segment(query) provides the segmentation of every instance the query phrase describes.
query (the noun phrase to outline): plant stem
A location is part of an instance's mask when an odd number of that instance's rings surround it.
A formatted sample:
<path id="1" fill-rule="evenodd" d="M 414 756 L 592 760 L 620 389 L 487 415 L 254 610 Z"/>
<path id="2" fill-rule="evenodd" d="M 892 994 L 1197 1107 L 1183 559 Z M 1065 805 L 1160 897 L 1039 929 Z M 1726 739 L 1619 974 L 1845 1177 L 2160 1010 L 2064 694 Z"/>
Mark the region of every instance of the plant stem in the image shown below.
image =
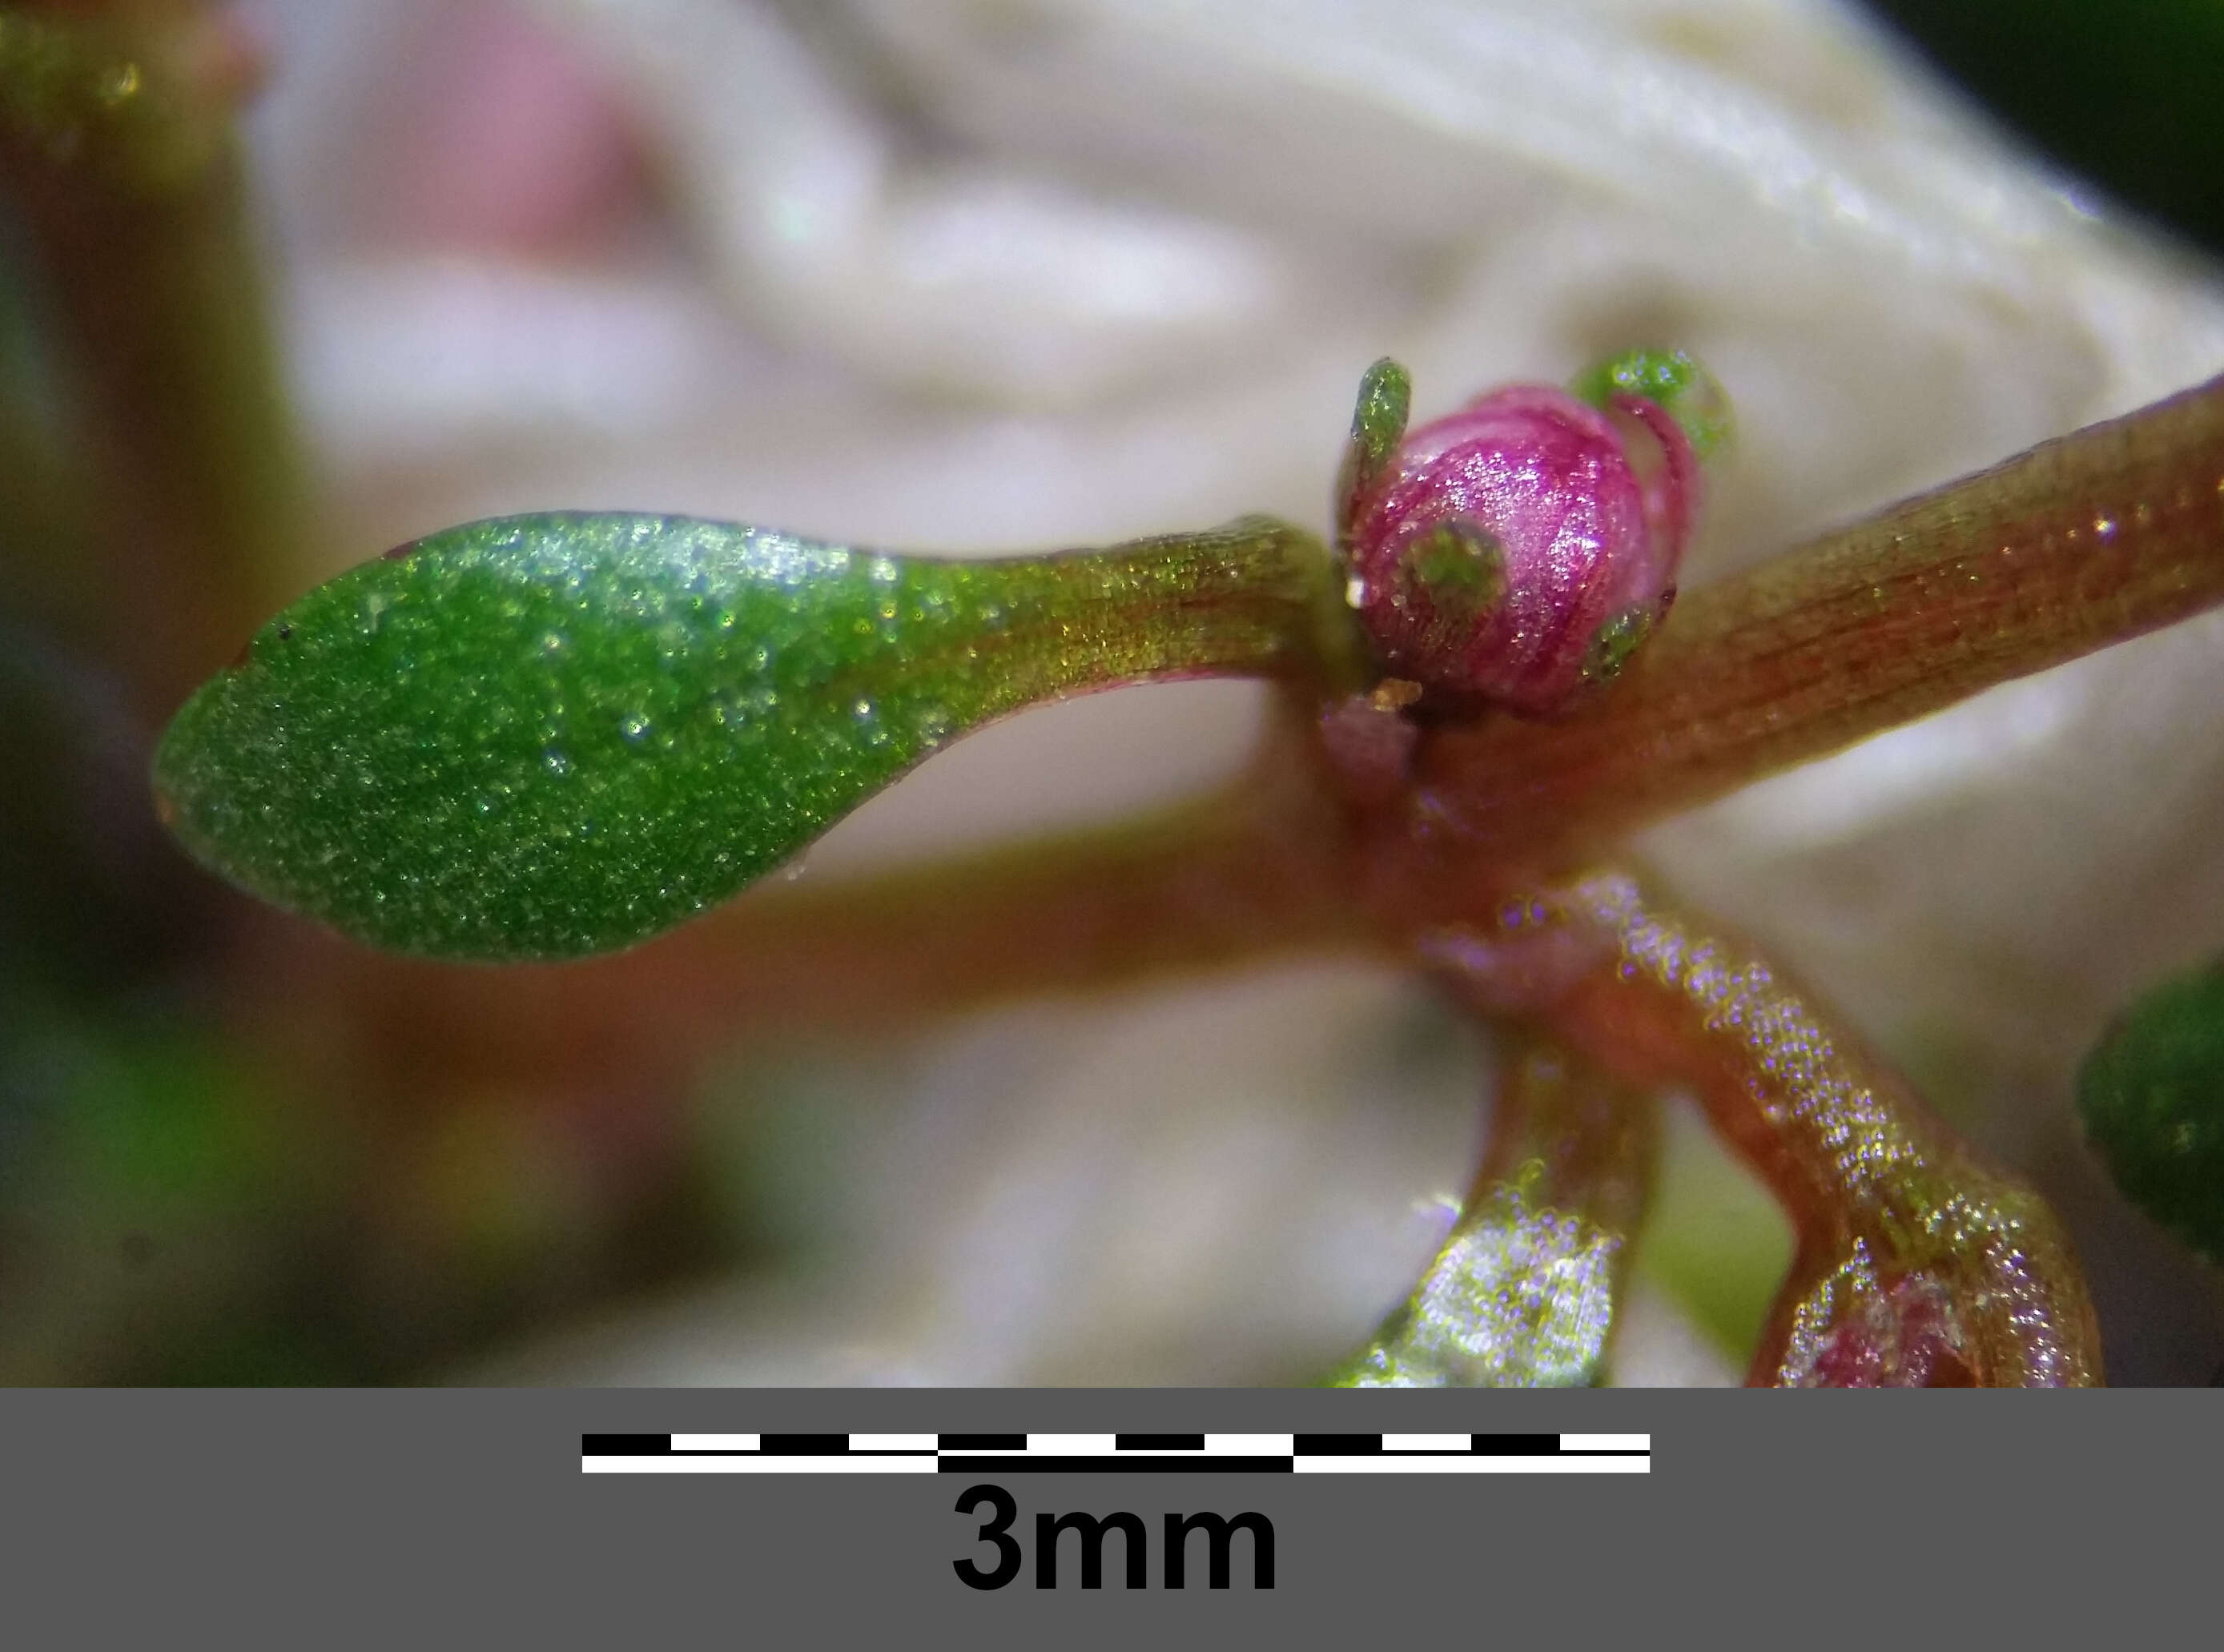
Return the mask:
<path id="1" fill-rule="evenodd" d="M 1567 860 L 1597 851 L 1642 825 L 1948 706 L 1986 689 L 2175 622 L 2224 600 L 2224 379 L 2056 441 L 1689 596 L 1620 683 L 1572 716 L 1548 723 L 1495 717 L 1476 726 L 1433 730 L 1418 753 L 1415 825 L 1454 837 L 1471 855 Z"/>
<path id="2" fill-rule="evenodd" d="M 993 687 L 993 708 L 1015 707 L 1071 692 L 1133 682 L 1205 676 L 1264 675 L 1302 684 L 1317 692 L 1349 691 L 1364 680 L 1364 640 L 1343 599 L 1342 570 L 1323 542 L 1305 530 L 1267 516 L 1252 514 L 1210 529 L 1040 557 L 946 564 L 957 577 L 995 578 L 1010 615 L 998 635 L 968 649 L 966 672 Z M 924 678 L 951 669 L 951 663 L 925 655 L 907 666 Z"/>
<path id="3" fill-rule="evenodd" d="M 2098 1384 L 2101 1346 L 2092 1310 L 2061 1226 L 2032 1192 L 1989 1166 L 1919 1102 L 1904 1081 L 1743 940 L 1658 902 L 1627 875 L 1602 872 L 1532 895 L 1513 923 L 1532 942 L 1540 923 L 1595 934 L 1610 943 L 1609 955 L 1539 1006 L 1542 1024 L 1628 1084 L 1691 1086 L 1720 1132 L 1771 1186 L 1796 1226 L 1799 1248 L 1748 1378 L 1770 1385 L 2057 1386 Z"/>
<path id="4" fill-rule="evenodd" d="M 964 1008 L 1011 993 L 1080 990 L 1286 952 L 1368 945 L 1374 939 L 1364 914 L 1342 892 L 1334 825 L 1262 768 L 1253 783 L 1161 816 L 1052 842 L 995 849 L 964 861 L 825 886 L 774 887 L 696 928 L 643 949 L 659 978 L 699 980 L 718 994 L 729 1025 L 883 1025 Z"/>
<path id="5" fill-rule="evenodd" d="M 241 90 L 243 49 L 223 17 L 193 0 L 10 9 L 0 20 L 0 180 L 29 234 L 43 300 L 63 341 L 70 410 L 94 469 L 105 565 L 79 577 L 100 611 L 87 640 L 122 673 L 149 723 L 166 715 L 281 599 L 303 489 L 291 420 L 279 384 L 230 115 Z"/>
<path id="6" fill-rule="evenodd" d="M 365 949 L 275 914 L 255 926 L 250 976 L 298 994 L 308 982 L 330 997 L 326 1023 L 352 1042 L 344 1062 L 396 1071 L 422 1087 L 443 1069 L 559 1077 L 570 1083 L 604 1069 L 626 1085 L 646 1083 L 653 1072 L 683 1075 L 702 1058 L 755 1036 L 878 1035 L 1013 994 L 1085 990 L 1274 955 L 1382 946 L 1381 930 L 1349 896 L 1341 822 L 1307 772 L 1286 753 L 1228 791 L 1156 816 L 1061 838 L 989 849 L 953 862 L 855 879 L 771 885 L 630 953 L 573 963 L 490 968 L 428 962 Z"/>

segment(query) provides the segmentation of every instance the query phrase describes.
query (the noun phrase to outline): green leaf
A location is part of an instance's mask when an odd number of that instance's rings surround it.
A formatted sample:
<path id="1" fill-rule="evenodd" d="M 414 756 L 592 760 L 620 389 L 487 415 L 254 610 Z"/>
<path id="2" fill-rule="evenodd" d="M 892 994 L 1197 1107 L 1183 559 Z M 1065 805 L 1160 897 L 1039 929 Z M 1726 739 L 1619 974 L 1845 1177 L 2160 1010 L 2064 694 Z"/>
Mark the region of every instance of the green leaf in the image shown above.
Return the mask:
<path id="1" fill-rule="evenodd" d="M 659 516 L 548 514 L 475 523 L 430 536 L 333 579 L 262 627 L 236 665 L 205 685 L 178 715 L 156 755 L 155 784 L 165 819 L 201 861 L 251 891 L 377 946 L 451 958 L 508 960 L 575 956 L 630 945 L 732 895 L 942 744 L 991 717 L 1078 690 L 1147 679 L 1216 673 L 1322 678 L 1347 672 L 1354 645 L 1326 548 L 1304 532 L 1263 519 L 1097 551 L 998 561 L 941 561 L 872 553 L 742 526 Z"/>
<path id="2" fill-rule="evenodd" d="M 1349 1387 L 1554 1387 L 1593 1385 L 1601 1380 L 1615 1310 L 1625 1235 L 1604 1230 L 1575 1214 L 1535 1202 L 1530 1188 L 1501 1183 L 1470 1206 L 1408 1302 L 1387 1320 L 1368 1347 L 1330 1378 L 1330 1385 Z"/>
<path id="3" fill-rule="evenodd" d="M 1650 1101 L 1568 1052 L 1517 1034 L 1494 1107 L 1489 1148 L 1466 1207 L 1408 1302 L 1380 1326 L 1373 1341 L 1329 1379 L 1336 1386 L 1582 1386 L 1602 1381 L 1614 1321 L 1627 1281 L 1630 1239 L 1641 1221 L 1657 1147 L 1657 1124 Z"/>
<path id="4" fill-rule="evenodd" d="M 2078 1081 L 2078 1106 L 2088 1134 L 2126 1196 L 2177 1237 L 2213 1260 L 2224 1260 L 2224 962 L 2165 984 L 2143 997 L 2112 1026 L 2082 1064 Z"/>

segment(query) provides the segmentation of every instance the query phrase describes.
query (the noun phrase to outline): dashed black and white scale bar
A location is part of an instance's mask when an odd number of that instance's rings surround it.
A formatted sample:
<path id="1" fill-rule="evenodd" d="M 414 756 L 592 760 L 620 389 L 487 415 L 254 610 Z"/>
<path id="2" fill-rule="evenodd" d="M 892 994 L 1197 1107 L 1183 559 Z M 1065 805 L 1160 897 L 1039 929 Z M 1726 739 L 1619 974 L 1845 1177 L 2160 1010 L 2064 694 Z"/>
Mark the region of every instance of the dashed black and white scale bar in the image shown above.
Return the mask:
<path id="1" fill-rule="evenodd" d="M 1035 1472 L 1340 1473 L 1650 1472 L 1650 1434 L 589 1434 L 583 1436 L 582 1472 L 591 1473 L 961 1473 L 973 1475 Z"/>

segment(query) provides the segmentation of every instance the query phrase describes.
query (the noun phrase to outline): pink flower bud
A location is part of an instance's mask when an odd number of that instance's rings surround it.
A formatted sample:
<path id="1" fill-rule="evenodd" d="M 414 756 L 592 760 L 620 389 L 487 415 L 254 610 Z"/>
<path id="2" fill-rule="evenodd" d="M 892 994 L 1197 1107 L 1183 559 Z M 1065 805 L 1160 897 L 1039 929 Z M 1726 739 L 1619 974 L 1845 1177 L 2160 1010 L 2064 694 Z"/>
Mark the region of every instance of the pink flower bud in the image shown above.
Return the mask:
<path id="1" fill-rule="evenodd" d="M 1649 398 L 1617 389 L 1595 407 L 1556 388 L 1523 384 L 1499 389 L 1407 435 L 1366 478 L 1349 501 L 1345 541 L 1354 578 L 1353 602 L 1390 672 L 1444 696 L 1480 698 L 1532 716 L 1557 709 L 1587 685 L 1612 678 L 1667 611 L 1697 502 L 1697 467 L 1691 444 L 1675 416 Z"/>

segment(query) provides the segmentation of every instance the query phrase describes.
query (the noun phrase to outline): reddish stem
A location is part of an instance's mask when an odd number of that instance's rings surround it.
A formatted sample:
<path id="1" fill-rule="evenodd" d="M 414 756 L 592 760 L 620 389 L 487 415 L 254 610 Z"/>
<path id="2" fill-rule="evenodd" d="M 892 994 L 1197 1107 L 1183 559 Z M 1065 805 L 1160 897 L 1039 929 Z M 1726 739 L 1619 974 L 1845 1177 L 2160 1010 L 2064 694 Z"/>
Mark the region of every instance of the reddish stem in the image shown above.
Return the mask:
<path id="1" fill-rule="evenodd" d="M 1455 837 L 1469 854 L 1507 860 L 1593 854 L 1646 823 L 1958 702 L 1980 690 L 2179 621 L 2224 600 L 2224 378 L 2132 414 L 2055 441 L 1684 598 L 1660 634 L 1612 688 L 1572 715 L 1547 723 L 1502 717 L 1432 731 L 1418 754 L 1414 823 Z"/>
<path id="2" fill-rule="evenodd" d="M 1987 1166 L 1809 997 L 1741 939 L 1656 902 L 1629 876 L 1602 873 L 1501 903 L 1492 917 L 1432 938 L 1431 955 L 1503 994 L 1506 954 L 1545 958 L 1528 975 L 1531 1012 L 1550 1030 L 1628 1084 L 1691 1086 L 1719 1132 L 1766 1179 L 1795 1223 L 1799 1249 L 1750 1371 L 1753 1383 L 1798 1385 L 2087 1385 L 2101 1380 L 2098 1332 L 2064 1233 L 2035 1194 Z"/>
<path id="3" fill-rule="evenodd" d="M 926 1015 L 952 1012 L 1006 995 L 1094 989 L 1171 972 L 1208 969 L 1282 952 L 1387 947 L 1387 938 L 1353 899 L 1342 823 L 1311 769 L 1277 747 L 1242 785 L 1158 817 L 1065 838 L 989 849 L 961 861 L 861 879 L 771 885 L 632 953 L 573 963 L 494 968 L 424 962 L 367 949 L 288 918 L 256 924 L 256 973 L 281 978 L 295 999 L 310 982 L 332 996 L 327 1025 L 353 1031 L 340 1065 L 358 1072 L 378 1069 L 421 1087 L 439 1069 L 476 1080 L 605 1073 L 636 1087 L 649 1072 L 680 1077 L 707 1055 L 757 1033 L 788 1037 L 829 1027 L 878 1036 Z M 269 983 L 243 999 L 250 1013 Z"/>
<path id="4" fill-rule="evenodd" d="M 92 478 L 88 501 L 103 564 L 91 571 L 67 564 L 47 577 L 60 590 L 43 618 L 125 672 L 138 712 L 156 725 L 281 598 L 302 514 L 302 476 L 262 300 L 263 282 L 231 115 L 244 91 L 251 49 L 228 13 L 195 0 L 48 0 L 14 22 L 20 43 L 11 114 L 59 100 L 56 129 L 24 118 L 0 120 L 0 187 L 22 221 L 38 299 L 70 378 L 70 398 Z M 76 546 L 16 545 L 25 559 L 74 557 Z M 85 88 L 104 72 L 117 76 L 113 97 L 93 97 Z"/>

